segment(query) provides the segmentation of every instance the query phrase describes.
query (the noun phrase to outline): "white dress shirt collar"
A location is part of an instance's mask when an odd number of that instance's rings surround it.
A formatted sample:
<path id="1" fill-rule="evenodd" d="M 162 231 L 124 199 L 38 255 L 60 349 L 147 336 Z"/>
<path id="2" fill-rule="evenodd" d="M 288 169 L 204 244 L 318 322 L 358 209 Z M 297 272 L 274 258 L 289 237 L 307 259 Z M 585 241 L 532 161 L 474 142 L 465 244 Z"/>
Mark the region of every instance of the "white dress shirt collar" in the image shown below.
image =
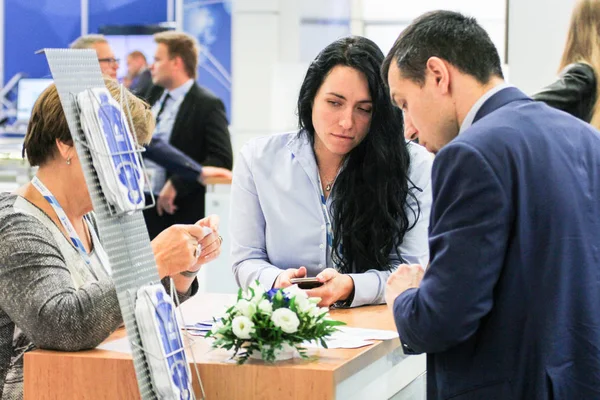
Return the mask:
<path id="1" fill-rule="evenodd" d="M 174 89 L 169 91 L 165 90 L 165 91 L 162 98 L 161 99 L 168 94 L 169 94 L 172 101 L 176 102 L 181 98 L 185 96 L 194 84 L 194 79 L 190 79 L 178 87 Z"/>
<path id="2" fill-rule="evenodd" d="M 502 90 L 512 86 L 507 83 L 502 83 L 489 90 L 477 100 L 475 104 L 473 105 L 463 121 L 460 128 L 459 133 L 460 134 L 462 133 L 472 125 L 477 114 L 477 113 L 486 101 L 494 95 Z"/>

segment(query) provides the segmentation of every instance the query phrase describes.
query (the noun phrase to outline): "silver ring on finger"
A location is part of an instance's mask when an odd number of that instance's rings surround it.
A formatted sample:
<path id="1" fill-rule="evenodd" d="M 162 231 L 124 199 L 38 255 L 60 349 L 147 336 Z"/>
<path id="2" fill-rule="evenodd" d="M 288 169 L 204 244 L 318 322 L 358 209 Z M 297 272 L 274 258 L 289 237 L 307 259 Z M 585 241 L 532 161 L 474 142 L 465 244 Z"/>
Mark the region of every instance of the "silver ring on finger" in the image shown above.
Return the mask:
<path id="1" fill-rule="evenodd" d="M 200 257 L 201 252 L 202 248 L 200 243 L 197 243 L 196 248 L 195 246 L 194 254 L 193 254 L 196 259 Z"/>

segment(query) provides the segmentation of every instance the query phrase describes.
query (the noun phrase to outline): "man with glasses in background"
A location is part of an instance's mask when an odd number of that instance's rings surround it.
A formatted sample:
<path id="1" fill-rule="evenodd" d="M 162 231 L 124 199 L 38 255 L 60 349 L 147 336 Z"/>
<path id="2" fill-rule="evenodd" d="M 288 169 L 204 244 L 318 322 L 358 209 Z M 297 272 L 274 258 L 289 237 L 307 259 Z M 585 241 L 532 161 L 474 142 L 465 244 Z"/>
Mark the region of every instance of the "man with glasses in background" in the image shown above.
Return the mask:
<path id="1" fill-rule="evenodd" d="M 117 71 L 119 67 L 119 59 L 115 58 L 114 53 L 108 42 L 104 36 L 99 34 L 82 35 L 68 46 L 72 49 L 92 49 L 96 50 L 102 74 L 109 76 L 114 79 L 117 79 Z"/>

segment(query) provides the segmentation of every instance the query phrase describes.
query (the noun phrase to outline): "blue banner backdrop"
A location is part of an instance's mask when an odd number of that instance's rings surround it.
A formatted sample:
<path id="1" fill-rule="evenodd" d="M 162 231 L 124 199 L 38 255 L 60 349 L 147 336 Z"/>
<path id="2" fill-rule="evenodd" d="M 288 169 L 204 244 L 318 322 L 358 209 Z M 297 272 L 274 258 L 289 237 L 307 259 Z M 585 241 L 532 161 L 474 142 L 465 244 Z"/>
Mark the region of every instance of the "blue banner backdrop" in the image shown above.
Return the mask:
<path id="1" fill-rule="evenodd" d="M 12 76 L 19 72 L 25 73 L 27 77 L 37 78 L 50 77 L 50 72 L 45 57 L 35 55 L 35 51 L 44 48 L 65 48 L 81 34 L 81 0 L 5 0 L 5 14 L 4 73 L 3 82 L 7 82 Z M 133 25 L 156 24 L 167 20 L 167 0 L 89 0 L 89 12 L 88 27 L 89 33 L 97 33 L 100 25 Z"/>
<path id="2" fill-rule="evenodd" d="M 6 83 L 14 75 L 20 72 L 31 78 L 51 77 L 46 58 L 42 55 L 35 55 L 35 51 L 45 48 L 64 48 L 79 35 L 81 30 L 80 19 L 81 9 L 79 0 L 63 0 L 59 1 L 47 0 L 5 0 L 4 19 L 5 38 L 4 43 L 4 73 L 3 82 Z"/>
<path id="3" fill-rule="evenodd" d="M 200 85 L 211 90 L 224 102 L 229 122 L 231 119 L 231 0 L 218 1 L 210 0 L 184 0 L 184 14 L 183 30 L 196 38 L 201 46 L 198 73 L 198 81 Z"/>

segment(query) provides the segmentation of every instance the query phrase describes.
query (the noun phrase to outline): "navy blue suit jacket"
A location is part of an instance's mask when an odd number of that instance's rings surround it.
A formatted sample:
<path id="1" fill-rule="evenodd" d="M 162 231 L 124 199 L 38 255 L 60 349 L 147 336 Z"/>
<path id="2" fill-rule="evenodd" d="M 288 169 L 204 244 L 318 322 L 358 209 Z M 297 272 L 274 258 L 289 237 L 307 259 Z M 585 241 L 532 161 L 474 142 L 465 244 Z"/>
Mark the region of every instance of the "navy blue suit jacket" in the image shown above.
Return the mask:
<path id="1" fill-rule="evenodd" d="M 476 115 L 474 124 L 441 150 L 435 159 L 432 174 L 433 200 L 430 224 L 430 265 L 419 288 L 406 291 L 394 301 L 395 322 L 406 351 L 427 352 L 428 399 L 503 399 L 600 399 L 600 133 L 589 125 L 567 114 L 532 100 L 515 88 L 506 88 L 488 99 Z"/>
<path id="2" fill-rule="evenodd" d="M 143 157 L 153 161 L 167 170 L 171 174 L 178 175 L 183 179 L 188 181 L 197 182 L 202 170 L 201 165 L 181 151 L 163 140 L 158 138 L 152 138 L 150 143 L 146 146 L 145 151 L 142 153 Z"/>

